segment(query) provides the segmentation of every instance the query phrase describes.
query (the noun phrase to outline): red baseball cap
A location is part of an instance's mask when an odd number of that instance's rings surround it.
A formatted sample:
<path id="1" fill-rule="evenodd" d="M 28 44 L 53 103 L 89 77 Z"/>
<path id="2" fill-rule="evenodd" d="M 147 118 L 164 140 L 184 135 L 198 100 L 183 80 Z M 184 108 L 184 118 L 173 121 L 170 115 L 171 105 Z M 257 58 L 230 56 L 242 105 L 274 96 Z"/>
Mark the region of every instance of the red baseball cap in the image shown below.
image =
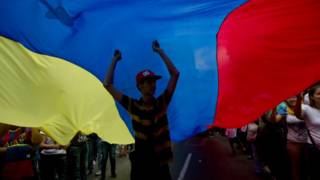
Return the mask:
<path id="1" fill-rule="evenodd" d="M 159 75 L 156 75 L 155 73 L 148 69 L 146 69 L 142 71 L 138 73 L 137 72 L 136 78 L 136 82 L 139 83 L 143 80 L 147 78 L 149 78 L 157 80 L 163 77 Z"/>

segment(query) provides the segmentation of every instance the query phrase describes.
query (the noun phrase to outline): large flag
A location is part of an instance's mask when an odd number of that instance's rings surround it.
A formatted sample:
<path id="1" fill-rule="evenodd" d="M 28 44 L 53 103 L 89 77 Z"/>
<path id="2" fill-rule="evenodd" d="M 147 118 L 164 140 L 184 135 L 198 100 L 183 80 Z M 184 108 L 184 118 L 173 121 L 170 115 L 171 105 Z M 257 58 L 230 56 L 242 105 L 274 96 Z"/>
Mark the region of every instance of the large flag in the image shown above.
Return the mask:
<path id="1" fill-rule="evenodd" d="M 294 90 L 274 97 L 274 91 L 268 94 L 268 102 L 257 101 L 261 105 L 256 111 L 252 110 L 253 116 L 243 117 L 247 114 L 247 108 L 251 109 L 258 103 L 251 103 L 253 99 L 260 99 L 254 92 L 258 91 L 265 95 L 270 89 L 265 88 L 255 89 L 256 84 L 239 84 L 250 71 L 244 67 L 255 67 L 254 63 L 268 56 L 263 53 L 263 58 L 248 58 L 252 63 L 237 63 L 238 58 L 251 53 L 251 49 L 262 51 L 269 48 L 272 56 L 278 55 L 287 57 L 292 51 L 286 46 L 295 40 L 273 46 L 274 44 L 245 46 L 252 41 L 263 42 L 268 41 L 271 33 L 267 36 L 254 30 L 265 29 L 259 23 L 268 23 L 275 20 L 297 18 L 306 11 L 315 9 L 320 4 L 315 0 L 294 0 L 292 13 L 297 12 L 292 16 L 284 12 L 289 12 L 285 7 L 290 1 L 254 0 L 247 2 L 243 0 L 198 0 L 160 0 L 156 1 L 148 0 L 139 1 L 117 0 L 85 0 L 81 1 L 61 0 L 32 0 L 28 1 L 9 0 L 1 2 L 0 11 L 0 68 L 0 122 L 28 126 L 43 127 L 50 134 L 62 142 L 67 142 L 77 130 L 87 133 L 96 132 L 107 140 L 118 143 L 132 141 L 118 114 L 118 110 L 127 127 L 132 130 L 130 118 L 120 106 L 116 106 L 110 95 L 104 89 L 100 82 L 104 77 L 115 49 L 122 50 L 123 58 L 118 65 L 115 74 L 115 86 L 124 93 L 137 98 L 140 96 L 135 84 L 135 76 L 138 71 L 148 68 L 163 76 L 158 82 L 157 95 L 161 93 L 166 86 L 169 76 L 164 64 L 151 50 L 151 40 L 158 39 L 163 48 L 181 72 L 179 82 L 168 111 L 171 135 L 173 140 L 182 140 L 204 130 L 214 122 L 216 111 L 218 112 L 216 124 L 220 126 L 240 126 L 288 96 L 288 97 L 313 81 L 308 75 L 299 80 L 299 88 L 287 81 L 289 74 L 285 77 L 277 76 L 273 79 L 284 79 L 287 87 Z M 285 35 L 289 32 L 298 35 L 293 38 L 299 40 L 299 31 L 306 30 L 303 34 L 307 42 L 302 41 L 301 47 L 311 45 L 311 50 L 300 54 L 311 53 L 314 58 L 317 54 L 317 21 L 308 20 L 297 25 L 285 24 L 278 29 Z M 245 52 L 243 56 L 232 55 L 232 51 L 228 45 Z M 233 86 L 252 87 L 245 94 Z M 244 98 L 247 104 L 235 105 L 228 103 L 239 102 L 239 97 Z M 263 5 L 255 7 L 252 3 L 264 4 L 275 7 L 263 10 Z M 302 16 L 313 18 L 318 15 L 311 11 Z M 235 14 L 230 15 L 222 27 L 223 20 L 236 8 Z M 223 95 L 224 91 L 235 98 L 230 100 Z M 221 27 L 218 44 L 216 46 L 216 35 Z M 270 16 L 274 17 L 267 22 L 259 21 Z M 231 57 L 227 60 L 223 60 L 225 51 Z M 268 75 L 264 73 L 259 82 L 263 82 Z M 217 48 L 219 61 L 217 69 L 216 54 Z M 292 63 L 286 58 L 286 64 L 290 67 Z M 275 66 L 283 64 L 270 60 Z M 300 63 L 304 66 L 306 61 L 301 59 Z M 249 77 L 260 77 L 256 73 Z M 311 28 L 302 29 L 304 24 Z M 237 33 L 243 33 L 242 40 Z M 252 25 L 251 19 L 258 23 Z M 253 35 L 254 41 L 247 35 Z M 294 49 L 294 53 L 298 53 L 298 49 Z M 235 73 L 230 70 L 240 70 Z M 226 75 L 233 80 L 227 80 Z M 303 75 L 304 69 L 299 70 Z M 231 90 L 239 93 L 235 95 Z M 227 82 L 228 86 L 222 84 Z M 241 29 L 246 24 L 246 28 Z M 227 109 L 229 104 L 231 109 Z"/>

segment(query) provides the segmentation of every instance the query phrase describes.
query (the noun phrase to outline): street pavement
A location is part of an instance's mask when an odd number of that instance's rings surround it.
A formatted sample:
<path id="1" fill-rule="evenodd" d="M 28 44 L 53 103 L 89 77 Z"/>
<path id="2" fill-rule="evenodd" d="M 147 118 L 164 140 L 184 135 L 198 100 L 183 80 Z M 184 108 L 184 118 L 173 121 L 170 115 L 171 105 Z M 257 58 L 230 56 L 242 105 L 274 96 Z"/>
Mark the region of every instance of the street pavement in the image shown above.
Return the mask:
<path id="1" fill-rule="evenodd" d="M 254 172 L 254 160 L 248 160 L 246 155 L 242 151 L 241 149 L 237 149 L 237 155 L 232 155 L 230 147 L 227 138 L 219 135 L 209 136 L 204 134 L 197 136 L 181 142 L 173 144 L 174 160 L 170 167 L 173 180 L 259 180 L 259 177 L 256 176 Z M 117 157 L 117 178 L 110 178 L 110 174 L 109 163 L 107 166 L 107 179 L 122 180 L 130 180 L 130 162 L 128 157 Z M 99 180 L 99 176 L 95 176 L 94 173 L 89 176 L 88 180 Z"/>

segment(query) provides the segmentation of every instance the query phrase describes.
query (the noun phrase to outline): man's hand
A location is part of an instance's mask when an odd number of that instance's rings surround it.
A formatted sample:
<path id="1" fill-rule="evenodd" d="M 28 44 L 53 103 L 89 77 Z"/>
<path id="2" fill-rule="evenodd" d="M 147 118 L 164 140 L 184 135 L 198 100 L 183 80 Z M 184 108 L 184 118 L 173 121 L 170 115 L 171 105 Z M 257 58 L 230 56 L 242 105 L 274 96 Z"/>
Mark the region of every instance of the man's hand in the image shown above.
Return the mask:
<path id="1" fill-rule="evenodd" d="M 113 59 L 117 61 L 121 60 L 122 57 L 121 54 L 120 50 L 116 49 L 114 52 L 114 56 Z"/>
<path id="2" fill-rule="evenodd" d="M 152 47 L 153 51 L 159 53 L 161 50 L 159 42 L 156 40 L 155 39 L 152 43 Z"/>

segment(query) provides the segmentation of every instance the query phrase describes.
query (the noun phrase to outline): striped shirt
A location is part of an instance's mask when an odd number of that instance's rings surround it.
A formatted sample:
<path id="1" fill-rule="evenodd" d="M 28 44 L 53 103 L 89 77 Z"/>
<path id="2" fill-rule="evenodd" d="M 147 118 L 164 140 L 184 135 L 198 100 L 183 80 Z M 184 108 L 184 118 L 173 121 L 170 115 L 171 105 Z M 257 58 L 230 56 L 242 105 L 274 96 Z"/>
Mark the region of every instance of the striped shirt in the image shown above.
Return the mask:
<path id="1" fill-rule="evenodd" d="M 140 100 L 133 99 L 123 94 L 120 104 L 127 110 L 131 117 L 134 131 L 135 131 L 135 150 L 139 152 L 146 152 L 146 154 L 150 154 L 155 157 L 156 161 L 161 165 L 171 162 L 173 157 L 171 149 L 171 145 L 167 114 L 167 108 L 169 103 L 171 99 L 171 96 L 166 89 L 158 98 L 153 98 L 153 106 L 150 108 L 146 108 L 143 102 L 141 97 Z"/>

